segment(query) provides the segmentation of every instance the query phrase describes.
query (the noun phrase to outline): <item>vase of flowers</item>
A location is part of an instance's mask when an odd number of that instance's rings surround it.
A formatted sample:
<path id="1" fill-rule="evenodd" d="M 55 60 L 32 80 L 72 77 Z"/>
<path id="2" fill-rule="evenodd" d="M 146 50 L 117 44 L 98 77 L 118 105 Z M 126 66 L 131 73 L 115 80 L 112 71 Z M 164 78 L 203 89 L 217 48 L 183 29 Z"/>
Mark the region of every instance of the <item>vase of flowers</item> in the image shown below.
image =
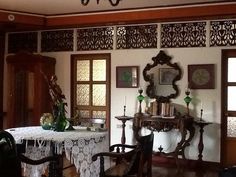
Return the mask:
<path id="1" fill-rule="evenodd" d="M 62 103 L 59 103 L 57 108 L 57 112 L 55 116 L 54 131 L 63 132 L 65 130 L 68 123 L 65 113 L 65 103 L 61 102 Z"/>

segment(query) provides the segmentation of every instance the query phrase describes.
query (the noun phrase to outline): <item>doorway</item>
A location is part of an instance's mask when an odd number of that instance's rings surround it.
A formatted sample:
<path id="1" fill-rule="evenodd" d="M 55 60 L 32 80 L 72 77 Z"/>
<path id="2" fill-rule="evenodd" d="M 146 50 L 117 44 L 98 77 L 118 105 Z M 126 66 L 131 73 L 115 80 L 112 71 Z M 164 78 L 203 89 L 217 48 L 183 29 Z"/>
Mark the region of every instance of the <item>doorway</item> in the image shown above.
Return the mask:
<path id="1" fill-rule="evenodd" d="M 236 72 L 236 49 L 229 49 L 227 50 L 222 50 L 221 64 L 222 64 L 221 84 L 222 90 L 222 98 L 221 106 L 222 110 L 221 121 L 221 163 L 223 167 L 229 166 L 236 165 L 236 150 L 235 152 L 236 144 L 236 76 L 235 78 Z"/>

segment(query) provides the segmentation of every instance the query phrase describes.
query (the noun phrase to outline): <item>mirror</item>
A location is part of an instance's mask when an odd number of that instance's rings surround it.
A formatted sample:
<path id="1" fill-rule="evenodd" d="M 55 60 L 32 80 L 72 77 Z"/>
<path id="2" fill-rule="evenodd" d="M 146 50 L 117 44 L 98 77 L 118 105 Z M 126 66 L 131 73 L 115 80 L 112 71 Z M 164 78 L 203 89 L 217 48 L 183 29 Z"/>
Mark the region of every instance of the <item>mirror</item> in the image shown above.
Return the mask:
<path id="1" fill-rule="evenodd" d="M 155 98 L 157 102 L 169 102 L 171 98 L 172 99 L 177 97 L 179 93 L 179 90 L 177 84 L 176 86 L 176 81 L 180 80 L 182 75 L 181 69 L 177 63 L 171 63 L 171 57 L 167 55 L 164 51 L 161 50 L 158 54 L 157 56 L 152 58 L 153 63 L 152 64 L 148 63 L 144 69 L 143 72 L 144 80 L 150 83 L 147 87 L 146 92 L 147 96 L 151 98 Z"/>

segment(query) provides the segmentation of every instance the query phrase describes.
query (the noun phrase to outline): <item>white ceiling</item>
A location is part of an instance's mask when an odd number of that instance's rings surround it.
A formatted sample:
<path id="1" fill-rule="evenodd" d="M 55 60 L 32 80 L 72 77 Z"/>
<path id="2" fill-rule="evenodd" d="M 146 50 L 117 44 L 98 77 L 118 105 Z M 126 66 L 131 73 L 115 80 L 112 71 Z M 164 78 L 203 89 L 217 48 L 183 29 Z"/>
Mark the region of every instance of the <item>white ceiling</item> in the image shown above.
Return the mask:
<path id="1" fill-rule="evenodd" d="M 81 3 L 81 0 L 0 0 L 0 10 L 16 11 L 21 12 L 38 14 L 45 15 L 73 14 L 78 13 L 84 13 L 104 11 L 117 10 L 133 9 L 146 8 L 156 7 L 156 8 L 160 7 L 182 5 L 187 5 L 212 3 L 218 3 L 235 2 L 235 0 L 121 0 L 118 6 L 115 7 L 110 5 L 109 0 L 100 0 L 99 4 L 97 4 L 97 0 L 91 0 L 87 6 L 83 6 Z M 111 0 L 114 2 L 117 0 Z"/>

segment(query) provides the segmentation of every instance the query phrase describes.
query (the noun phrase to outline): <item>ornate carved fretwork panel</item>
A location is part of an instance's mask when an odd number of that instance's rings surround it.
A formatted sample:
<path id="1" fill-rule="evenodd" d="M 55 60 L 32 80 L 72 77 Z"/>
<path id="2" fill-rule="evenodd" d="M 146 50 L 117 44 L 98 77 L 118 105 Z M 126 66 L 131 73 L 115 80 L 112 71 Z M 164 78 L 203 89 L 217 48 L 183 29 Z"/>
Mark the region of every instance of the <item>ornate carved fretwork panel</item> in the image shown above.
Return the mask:
<path id="1" fill-rule="evenodd" d="M 101 28 L 94 28 L 78 29 L 77 32 L 77 49 L 78 51 L 95 50 L 109 50 L 113 49 L 113 44 L 114 28 L 112 27 L 105 27 Z"/>
<path id="2" fill-rule="evenodd" d="M 26 51 L 33 52 L 37 52 L 37 32 L 28 32 L 24 33 L 10 33 L 8 37 L 8 53 L 16 53 L 23 50 Z"/>
<path id="3" fill-rule="evenodd" d="M 193 22 L 189 23 L 180 23 L 166 24 L 162 24 L 161 27 L 161 47 L 164 48 L 168 48 L 187 47 L 205 47 L 206 45 L 206 22 Z"/>
<path id="4" fill-rule="evenodd" d="M 57 31 L 43 31 L 41 34 L 41 48 L 42 52 L 46 52 L 63 51 L 73 51 L 73 30 L 59 30 Z"/>
<path id="5" fill-rule="evenodd" d="M 151 25 L 147 25 L 131 26 L 119 26 L 117 27 L 116 42 L 116 48 L 118 49 L 145 48 L 157 48 L 157 25 L 155 24 Z"/>
<path id="6" fill-rule="evenodd" d="M 236 44 L 236 20 L 229 20 L 227 21 L 211 21 L 210 26 L 210 46 L 235 46 Z"/>

